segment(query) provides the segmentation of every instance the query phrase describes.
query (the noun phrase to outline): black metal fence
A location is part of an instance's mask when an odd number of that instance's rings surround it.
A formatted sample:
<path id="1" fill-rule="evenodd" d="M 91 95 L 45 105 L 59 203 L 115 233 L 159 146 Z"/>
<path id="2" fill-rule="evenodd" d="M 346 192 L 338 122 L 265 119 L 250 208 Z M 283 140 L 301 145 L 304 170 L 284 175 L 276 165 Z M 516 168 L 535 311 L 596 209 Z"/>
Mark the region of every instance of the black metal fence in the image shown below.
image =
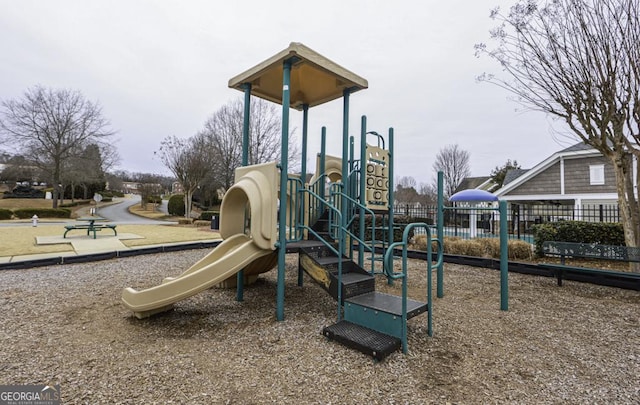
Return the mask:
<path id="1" fill-rule="evenodd" d="M 508 210 L 508 222 L 509 238 L 520 239 L 532 242 L 531 227 L 536 224 L 569 220 L 592 222 L 606 222 L 613 223 L 620 222 L 620 214 L 618 205 L 603 204 L 575 206 L 569 205 L 520 204 L 510 203 Z M 499 217 L 497 212 L 481 211 L 474 214 L 468 208 L 457 210 L 445 210 L 444 215 L 444 222 L 445 236 L 457 236 L 462 238 L 495 236 L 498 232 L 499 224 Z M 437 206 L 425 206 L 419 207 L 399 204 L 394 207 L 394 215 L 414 217 L 435 224 L 437 216 Z M 474 217 L 476 222 L 475 227 L 470 226 L 470 221 Z"/>

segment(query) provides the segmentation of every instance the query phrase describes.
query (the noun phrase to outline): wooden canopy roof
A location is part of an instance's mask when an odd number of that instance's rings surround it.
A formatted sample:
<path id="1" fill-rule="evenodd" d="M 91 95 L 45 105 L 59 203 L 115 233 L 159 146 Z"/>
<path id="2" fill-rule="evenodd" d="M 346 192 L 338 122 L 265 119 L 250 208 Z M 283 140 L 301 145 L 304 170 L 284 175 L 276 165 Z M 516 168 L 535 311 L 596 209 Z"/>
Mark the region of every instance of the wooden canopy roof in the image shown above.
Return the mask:
<path id="1" fill-rule="evenodd" d="M 229 80 L 228 86 L 244 92 L 244 84 L 250 83 L 252 95 L 277 103 L 282 105 L 283 71 L 284 61 L 291 59 L 293 63 L 291 71 L 290 84 L 290 107 L 301 111 L 305 104 L 311 107 L 342 97 L 346 88 L 353 92 L 368 88 L 367 80 L 344 68 L 300 43 L 292 42 L 287 48 L 261 63 Z"/>

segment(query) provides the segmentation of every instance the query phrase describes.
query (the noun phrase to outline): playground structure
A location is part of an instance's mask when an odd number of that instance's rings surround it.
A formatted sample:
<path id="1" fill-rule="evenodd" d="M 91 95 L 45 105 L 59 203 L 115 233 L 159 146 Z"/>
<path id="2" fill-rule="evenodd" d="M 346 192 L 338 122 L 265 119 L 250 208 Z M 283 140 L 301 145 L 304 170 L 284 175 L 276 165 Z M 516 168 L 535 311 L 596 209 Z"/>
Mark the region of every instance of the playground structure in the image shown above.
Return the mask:
<path id="1" fill-rule="evenodd" d="M 284 321 L 285 253 L 299 253 L 298 285 L 302 285 L 304 271 L 337 301 L 337 322 L 322 329 L 325 336 L 381 360 L 397 349 L 407 352 L 407 320 L 426 312 L 428 335 L 433 335 L 432 322 L 431 269 L 442 264 L 442 243 L 432 235 L 433 227 L 423 223 L 410 224 L 405 228 L 402 241 L 394 241 L 393 196 L 393 127 L 385 136 L 367 129 L 366 116 L 361 119 L 359 159 L 356 159 L 355 137 L 349 135 L 349 102 L 351 93 L 368 88 L 367 81 L 299 43 L 291 43 L 288 48 L 230 80 L 229 87 L 244 91 L 243 166 L 236 170 L 236 183 L 225 193 L 220 210 L 220 230 L 223 242 L 205 257 L 179 276 L 165 279 L 160 285 L 144 290 L 124 289 L 122 296 L 123 304 L 141 318 L 170 309 L 174 303 L 236 276 L 237 300 L 242 301 L 247 276 L 270 270 L 277 258 L 277 280 L 276 319 Z M 247 167 L 250 103 L 253 95 L 282 105 L 281 161 Z M 321 152 L 317 155 L 315 172 L 307 184 L 307 134 L 309 108 L 339 98 L 343 100 L 342 157 L 326 156 L 326 128 L 322 127 Z M 426 261 L 424 276 L 428 284 L 424 302 L 407 298 L 407 247 L 411 230 L 423 228 L 428 240 L 436 242 L 438 252 L 432 252 L 431 243 L 427 243 L 427 257 L 436 259 Z M 299 175 L 288 174 L 289 108 L 303 111 L 302 167 Z M 389 283 L 399 279 L 402 283 L 402 296 L 397 296 L 376 292 L 376 276 L 380 274 L 385 275 Z M 394 272 L 393 259 L 398 252 L 402 252 L 402 269 Z"/>

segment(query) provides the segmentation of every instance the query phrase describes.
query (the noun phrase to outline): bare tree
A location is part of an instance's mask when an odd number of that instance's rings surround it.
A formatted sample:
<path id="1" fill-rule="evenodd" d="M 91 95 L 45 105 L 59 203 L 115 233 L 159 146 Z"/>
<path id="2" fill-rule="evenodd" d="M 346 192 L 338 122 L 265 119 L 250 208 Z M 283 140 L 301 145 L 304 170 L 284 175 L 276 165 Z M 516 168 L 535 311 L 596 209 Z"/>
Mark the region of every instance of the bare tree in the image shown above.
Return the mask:
<path id="1" fill-rule="evenodd" d="M 396 180 L 395 199 L 396 204 L 406 204 L 408 208 L 408 206 L 413 204 L 419 201 L 419 197 L 418 193 L 416 189 L 416 181 L 413 177 L 409 176 L 404 176 Z"/>
<path id="2" fill-rule="evenodd" d="M 79 91 L 46 89 L 40 85 L 26 91 L 21 99 L 2 101 L 1 108 L 0 131 L 6 137 L 6 141 L 16 146 L 44 173 L 49 173 L 48 182 L 54 186 L 53 207 L 57 207 L 58 199 L 62 192 L 61 187 L 65 162 L 76 155 L 83 145 L 90 143 L 102 144 L 114 133 L 107 129 L 109 123 L 103 116 L 99 105 L 86 100 Z"/>
<path id="3" fill-rule="evenodd" d="M 556 0 L 542 3 L 535 1 L 520 1 L 505 15 L 495 8 L 490 15 L 500 24 L 490 33 L 496 48 L 491 49 L 485 44 L 476 45 L 477 54 L 484 54 L 498 61 L 508 77 L 503 79 L 486 73 L 479 78 L 496 84 L 514 94 L 522 105 L 530 109 L 544 112 L 564 121 L 574 136 L 599 151 L 612 163 L 616 177 L 618 200 L 624 228 L 625 241 L 628 246 L 638 246 L 640 239 L 640 214 L 636 192 L 638 188 L 640 165 L 636 164 L 635 175 L 632 161 L 640 156 L 640 45 L 640 3 L 636 0 Z"/>
<path id="4" fill-rule="evenodd" d="M 5 167 L 0 173 L 0 180 L 5 181 L 16 182 L 27 181 L 31 182 L 37 179 L 36 171 L 37 171 L 32 162 L 30 162 L 23 156 L 18 155 L 14 156 L 8 157 L 5 160 Z"/>
<path id="5" fill-rule="evenodd" d="M 160 149 L 157 153 L 163 163 L 172 173 L 181 184 L 185 193 L 185 217 L 189 218 L 191 214 L 192 197 L 194 192 L 211 169 L 210 160 L 210 155 L 204 137 L 200 135 L 187 139 L 181 139 L 174 136 L 165 138 L 162 142 Z"/>
<path id="6" fill-rule="evenodd" d="M 153 199 L 153 206 L 154 210 L 157 208 L 156 197 L 159 197 L 162 192 L 163 188 L 161 184 L 162 181 L 161 176 L 147 173 L 136 173 L 134 176 L 135 180 L 138 184 L 137 189 L 141 198 L 141 207 L 146 210 L 150 199 Z"/>
<path id="7" fill-rule="evenodd" d="M 200 134 L 206 138 L 215 156 L 212 160 L 214 170 L 219 182 L 226 191 L 233 183 L 235 169 L 242 164 L 242 139 L 244 107 L 242 99 L 235 99 L 222 107 L 208 118 Z M 279 111 L 276 105 L 258 98 L 252 98 L 251 103 L 248 154 L 248 164 L 250 165 L 280 160 L 281 130 L 281 123 Z M 288 137 L 289 141 L 288 156 L 289 168 L 294 167 L 300 163 L 300 155 L 293 131 Z"/>
<path id="8" fill-rule="evenodd" d="M 420 201 L 423 205 L 433 205 L 437 204 L 437 184 L 435 185 L 427 183 L 420 183 L 419 189 Z"/>
<path id="9" fill-rule="evenodd" d="M 401 187 L 406 189 L 407 188 L 415 188 L 417 184 L 416 179 L 411 176 L 404 176 L 396 180 L 396 184 Z"/>
<path id="10" fill-rule="evenodd" d="M 455 190 L 464 178 L 470 176 L 470 169 L 469 165 L 470 153 L 460 148 L 458 144 L 453 145 L 448 145 L 440 149 L 436 156 L 436 160 L 433 164 L 433 169 L 435 172 L 442 171 L 444 180 L 444 189 L 445 199 L 454 194 Z"/>

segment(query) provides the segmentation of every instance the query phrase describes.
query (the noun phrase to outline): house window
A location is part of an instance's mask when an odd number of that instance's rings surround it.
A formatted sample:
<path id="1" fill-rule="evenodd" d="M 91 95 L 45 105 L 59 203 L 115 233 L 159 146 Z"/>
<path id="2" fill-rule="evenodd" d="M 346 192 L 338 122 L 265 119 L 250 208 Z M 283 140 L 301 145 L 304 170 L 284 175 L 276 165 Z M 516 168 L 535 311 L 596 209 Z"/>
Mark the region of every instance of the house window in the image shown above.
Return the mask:
<path id="1" fill-rule="evenodd" d="M 590 172 L 590 185 L 604 185 L 605 183 L 604 172 L 604 166 L 605 165 L 602 164 L 598 165 L 591 165 L 589 166 Z"/>

